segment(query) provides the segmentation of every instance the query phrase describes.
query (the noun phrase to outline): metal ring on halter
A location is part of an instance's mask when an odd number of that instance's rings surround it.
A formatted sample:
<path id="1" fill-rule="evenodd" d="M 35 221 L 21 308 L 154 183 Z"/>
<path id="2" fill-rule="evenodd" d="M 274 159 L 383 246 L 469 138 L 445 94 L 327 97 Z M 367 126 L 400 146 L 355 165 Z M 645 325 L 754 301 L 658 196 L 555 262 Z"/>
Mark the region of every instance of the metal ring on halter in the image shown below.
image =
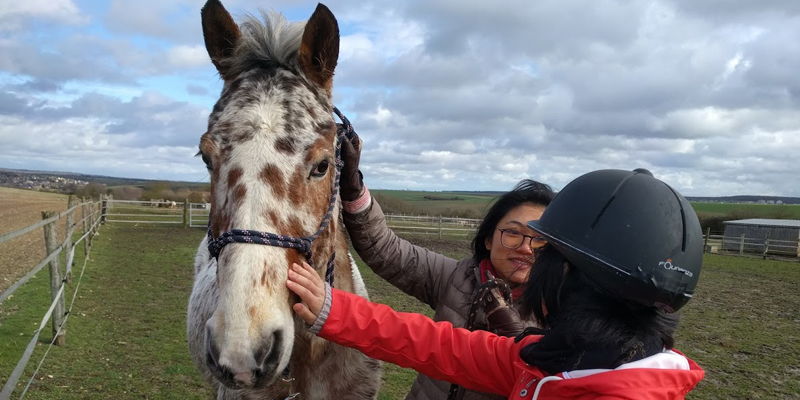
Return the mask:
<path id="1" fill-rule="evenodd" d="M 312 243 L 327 227 L 332 217 L 338 194 L 341 171 L 343 164 L 341 157 L 342 139 L 352 139 L 354 132 L 351 122 L 334 106 L 333 111 L 342 121 L 341 128 L 337 130 L 337 138 L 335 152 L 335 159 L 336 169 L 334 185 L 327 212 L 315 233 L 310 236 L 302 237 L 285 236 L 273 233 L 248 230 L 234 229 L 221 233 L 218 238 L 213 238 L 209 218 L 208 234 L 208 249 L 211 256 L 217 259 L 223 248 L 229 243 L 244 243 L 259 244 L 294 249 L 304 254 L 307 261 L 311 265 L 312 257 Z M 328 262 L 325 277 L 328 283 L 333 287 L 335 260 L 335 251 Z"/>

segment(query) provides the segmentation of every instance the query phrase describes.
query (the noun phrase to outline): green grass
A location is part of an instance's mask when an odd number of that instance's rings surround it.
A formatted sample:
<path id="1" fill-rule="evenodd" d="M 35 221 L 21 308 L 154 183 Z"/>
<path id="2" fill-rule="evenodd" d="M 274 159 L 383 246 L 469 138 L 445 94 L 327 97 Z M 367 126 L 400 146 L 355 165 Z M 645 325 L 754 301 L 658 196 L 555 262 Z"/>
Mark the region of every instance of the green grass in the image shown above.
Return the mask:
<path id="1" fill-rule="evenodd" d="M 439 215 L 472 215 L 477 213 L 481 216 L 486 209 L 488 203 L 496 197 L 495 195 L 470 194 L 445 192 L 406 191 L 398 190 L 371 190 L 375 194 L 383 195 L 406 202 L 417 210 L 422 214 Z M 456 197 L 464 200 L 433 200 L 425 199 L 426 196 L 437 198 L 447 198 Z"/>
<path id="2" fill-rule="evenodd" d="M 52 350 L 26 398 L 31 399 L 209 399 L 212 393 L 196 371 L 189 357 L 185 336 L 185 313 L 192 282 L 191 261 L 203 231 L 163 227 L 141 227 L 107 224 L 96 241 L 67 330 L 65 347 Z M 707 254 L 695 299 L 684 308 L 682 324 L 677 335 L 677 348 L 696 360 L 707 372 L 706 378 L 688 398 L 692 400 L 719 399 L 800 399 L 800 292 L 796 289 L 800 279 L 800 264 L 794 263 Z M 49 284 L 46 269 L 0 306 L 0 386 L 10 373 L 30 339 L 49 303 Z M 371 272 L 358 260 L 372 300 L 393 306 L 397 310 L 432 314 L 430 308 L 396 289 Z M 405 398 L 416 372 L 385 364 L 384 382 L 379 397 L 384 400 Z M 409 238 L 413 242 L 458 259 L 468 256 L 468 242 L 463 240 L 440 240 L 433 238 Z M 49 328 L 42 336 L 24 377 L 27 381 L 51 338 Z M 77 271 L 67 301 L 77 281 Z M 79 268 L 82 260 L 78 255 L 75 262 Z"/>
<path id="3" fill-rule="evenodd" d="M 730 214 L 738 214 L 745 218 L 767 218 L 790 219 L 800 219 L 800 205 L 782 205 L 760 204 L 713 203 L 691 202 L 692 206 L 697 213 L 704 213 L 721 215 Z"/>
<path id="4" fill-rule="evenodd" d="M 174 228 L 144 228 L 107 224 L 97 238 L 74 308 L 67 325 L 66 346 L 53 348 L 27 395 L 26 399 L 208 399 L 212 394 L 196 371 L 189 357 L 185 336 L 185 314 L 192 283 L 192 258 L 203 231 Z M 49 303 L 48 272 L 43 272 L 18 290 L 14 297 L 0 305 L 0 341 L 3 345 L 0 355 L 0 382 L 4 383 L 23 351 Z M 23 387 L 52 337 L 49 329 L 40 336 L 40 342 L 23 377 Z M 68 303 L 79 276 L 75 275 L 67 297 Z M 19 385 L 15 397 L 21 392 Z"/>
<path id="5" fill-rule="evenodd" d="M 800 399 L 800 292 L 796 289 L 800 279 L 800 263 L 717 255 L 706 255 L 695 298 L 684 308 L 681 326 L 677 334 L 677 347 L 700 364 L 707 372 L 706 378 L 691 395 L 690 399 Z"/>

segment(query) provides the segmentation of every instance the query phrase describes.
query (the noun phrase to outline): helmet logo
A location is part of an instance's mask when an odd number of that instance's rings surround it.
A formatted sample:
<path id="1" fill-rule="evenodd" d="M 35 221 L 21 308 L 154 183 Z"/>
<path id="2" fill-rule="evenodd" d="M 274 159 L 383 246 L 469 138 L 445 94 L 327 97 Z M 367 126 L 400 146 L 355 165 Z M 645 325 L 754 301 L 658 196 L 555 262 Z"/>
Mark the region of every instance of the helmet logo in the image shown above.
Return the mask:
<path id="1" fill-rule="evenodd" d="M 668 270 L 681 272 L 685 274 L 685 275 L 689 277 L 693 277 L 693 273 L 692 272 L 679 267 L 673 264 L 671 258 L 669 258 L 664 261 L 659 262 L 659 266 L 663 267 Z"/>

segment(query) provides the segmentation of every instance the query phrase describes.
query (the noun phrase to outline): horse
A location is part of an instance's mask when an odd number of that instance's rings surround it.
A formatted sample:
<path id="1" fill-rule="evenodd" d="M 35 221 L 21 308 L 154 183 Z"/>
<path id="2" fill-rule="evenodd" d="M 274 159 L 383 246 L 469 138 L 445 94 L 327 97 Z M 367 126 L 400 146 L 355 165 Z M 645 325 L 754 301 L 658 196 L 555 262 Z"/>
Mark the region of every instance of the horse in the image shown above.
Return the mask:
<path id="1" fill-rule="evenodd" d="M 326 6 L 319 4 L 307 22 L 289 22 L 279 14 L 261 12 L 261 19 L 251 16 L 238 26 L 219 0 L 208 0 L 200 12 L 206 49 L 223 82 L 221 95 L 209 116 L 207 130 L 200 138 L 199 152 L 210 174 L 211 200 L 208 232 L 201 242 L 194 259 L 194 283 L 188 306 L 187 337 L 190 354 L 200 373 L 216 392 L 217 399 L 376 399 L 383 371 L 380 363 L 358 352 L 326 341 L 308 332 L 305 323 L 293 314 L 292 305 L 300 300 L 285 285 L 290 265 L 307 260 L 333 287 L 367 297 L 366 288 L 349 251 L 340 215 L 341 205 L 337 194 L 340 167 L 339 146 L 342 134 L 333 117 L 332 78 L 338 60 L 339 32 L 337 20 Z"/>

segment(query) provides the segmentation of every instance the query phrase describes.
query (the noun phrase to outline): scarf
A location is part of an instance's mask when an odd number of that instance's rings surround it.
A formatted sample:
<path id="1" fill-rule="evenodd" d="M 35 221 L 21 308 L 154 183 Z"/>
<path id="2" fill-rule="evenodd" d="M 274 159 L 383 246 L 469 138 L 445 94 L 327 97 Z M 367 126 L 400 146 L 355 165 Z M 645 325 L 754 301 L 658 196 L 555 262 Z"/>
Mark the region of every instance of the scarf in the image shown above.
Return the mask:
<path id="1" fill-rule="evenodd" d="M 496 278 L 499 279 L 503 279 L 497 272 L 490 259 L 484 259 L 479 263 L 480 273 L 480 283 L 483 284 L 488 280 L 486 271 L 488 272 Z M 520 298 L 524 292 L 525 288 L 523 285 L 507 282 L 512 289 L 512 302 Z"/>

